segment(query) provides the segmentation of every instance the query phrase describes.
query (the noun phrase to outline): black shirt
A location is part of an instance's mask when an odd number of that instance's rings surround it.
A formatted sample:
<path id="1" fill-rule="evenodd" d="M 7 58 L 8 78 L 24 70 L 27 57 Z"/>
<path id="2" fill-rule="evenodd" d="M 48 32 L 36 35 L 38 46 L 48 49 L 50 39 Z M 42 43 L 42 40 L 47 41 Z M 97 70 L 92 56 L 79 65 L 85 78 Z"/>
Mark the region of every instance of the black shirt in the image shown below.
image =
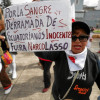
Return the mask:
<path id="1" fill-rule="evenodd" d="M 100 88 L 100 62 L 97 56 L 89 50 L 88 49 L 87 57 L 85 63 L 85 67 L 83 69 L 79 71 L 79 75 L 78 75 L 76 80 L 67 96 L 66 99 L 79 100 L 89 100 L 89 97 L 91 93 L 92 89 L 92 87 L 95 81 L 97 83 L 99 90 Z M 55 51 L 51 52 L 47 52 L 43 53 L 42 52 L 38 52 L 34 53 L 39 57 L 43 57 L 42 58 L 50 60 L 55 61 L 54 72 L 54 81 L 52 91 L 53 97 L 54 95 L 55 100 L 59 100 L 58 96 L 63 97 L 70 86 L 72 82 L 73 78 L 76 73 L 74 70 L 74 72 L 70 72 L 67 59 L 66 53 L 64 51 L 60 51 L 56 52 Z"/>

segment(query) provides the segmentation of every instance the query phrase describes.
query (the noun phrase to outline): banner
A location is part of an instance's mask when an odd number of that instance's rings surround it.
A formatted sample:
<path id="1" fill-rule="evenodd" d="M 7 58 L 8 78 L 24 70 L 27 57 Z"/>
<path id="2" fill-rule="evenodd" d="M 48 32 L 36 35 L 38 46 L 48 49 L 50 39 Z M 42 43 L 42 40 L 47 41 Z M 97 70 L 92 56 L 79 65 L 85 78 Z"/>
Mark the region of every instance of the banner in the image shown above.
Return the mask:
<path id="1" fill-rule="evenodd" d="M 72 21 L 71 12 L 71 7 L 70 0 L 63 0 L 61 1 L 43 1 L 28 3 L 23 4 L 19 5 L 11 6 L 4 9 L 4 13 L 6 29 L 6 33 L 8 42 L 9 43 L 10 51 L 14 52 L 15 51 L 50 51 L 67 50 L 71 49 L 71 19 Z"/>

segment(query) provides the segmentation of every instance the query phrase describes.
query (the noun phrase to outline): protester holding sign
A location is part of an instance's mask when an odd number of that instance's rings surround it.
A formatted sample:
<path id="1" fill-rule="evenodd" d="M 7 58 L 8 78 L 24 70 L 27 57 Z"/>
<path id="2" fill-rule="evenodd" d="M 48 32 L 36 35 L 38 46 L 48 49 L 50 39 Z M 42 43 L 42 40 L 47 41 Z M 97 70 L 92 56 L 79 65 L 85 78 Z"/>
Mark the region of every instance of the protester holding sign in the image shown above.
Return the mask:
<path id="1" fill-rule="evenodd" d="M 73 23 L 72 24 L 72 45 L 71 50 L 66 51 L 50 52 L 45 52 L 46 56 L 44 56 L 44 53 L 40 52 L 36 54 L 37 56 L 42 57 L 46 57 L 43 59 L 52 60 L 50 61 L 55 61 L 54 72 L 54 81 L 52 91 L 53 98 L 52 96 L 51 100 L 62 100 L 66 99 L 77 100 L 89 100 L 89 97 L 91 93 L 92 89 L 92 87 L 95 81 L 97 83 L 99 90 L 100 88 L 100 62 L 97 55 L 92 52 L 86 47 L 88 39 L 90 34 L 90 30 L 87 24 L 83 22 L 77 21 Z"/>
<path id="2" fill-rule="evenodd" d="M 3 55 L 3 48 L 7 48 L 6 45 L 4 45 L 4 44 L 7 44 L 5 43 L 5 36 L 2 35 L 4 29 L 4 20 L 3 19 L 2 13 L 0 12 L 0 15 L 1 17 L 0 17 L 0 81 L 5 91 L 5 93 L 4 94 L 7 94 L 10 93 L 11 89 L 12 89 L 12 83 L 11 83 L 11 80 L 9 78 L 6 72 L 6 66 L 2 63 L 2 61 L 1 61 L 1 56 Z M 4 47 L 2 48 L 2 47 Z M 1 9 L 0 9 L 1 10 Z M 2 45 L 3 44 L 3 45 Z"/>

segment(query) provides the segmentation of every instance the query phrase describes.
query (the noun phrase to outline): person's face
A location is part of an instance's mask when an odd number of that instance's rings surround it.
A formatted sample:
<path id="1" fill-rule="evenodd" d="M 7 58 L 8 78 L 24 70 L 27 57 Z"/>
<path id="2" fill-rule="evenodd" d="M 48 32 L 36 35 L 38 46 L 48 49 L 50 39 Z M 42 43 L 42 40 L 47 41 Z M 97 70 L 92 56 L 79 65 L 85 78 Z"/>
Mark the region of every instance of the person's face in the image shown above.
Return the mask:
<path id="1" fill-rule="evenodd" d="M 87 45 L 88 36 L 82 29 L 78 29 L 73 33 L 72 34 L 72 49 L 71 49 L 74 54 L 80 53 L 84 50 L 86 45 Z M 78 37 L 80 38 L 77 38 Z"/>

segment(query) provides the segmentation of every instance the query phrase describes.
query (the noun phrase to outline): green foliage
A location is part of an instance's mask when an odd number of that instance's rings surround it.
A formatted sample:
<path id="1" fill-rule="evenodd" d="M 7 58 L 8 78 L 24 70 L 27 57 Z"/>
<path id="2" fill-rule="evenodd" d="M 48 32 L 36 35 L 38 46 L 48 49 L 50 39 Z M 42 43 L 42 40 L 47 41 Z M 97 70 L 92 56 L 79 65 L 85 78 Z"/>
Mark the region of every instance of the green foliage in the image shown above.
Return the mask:
<path id="1" fill-rule="evenodd" d="M 94 33 L 100 33 L 100 29 L 96 29 L 95 28 Z"/>

